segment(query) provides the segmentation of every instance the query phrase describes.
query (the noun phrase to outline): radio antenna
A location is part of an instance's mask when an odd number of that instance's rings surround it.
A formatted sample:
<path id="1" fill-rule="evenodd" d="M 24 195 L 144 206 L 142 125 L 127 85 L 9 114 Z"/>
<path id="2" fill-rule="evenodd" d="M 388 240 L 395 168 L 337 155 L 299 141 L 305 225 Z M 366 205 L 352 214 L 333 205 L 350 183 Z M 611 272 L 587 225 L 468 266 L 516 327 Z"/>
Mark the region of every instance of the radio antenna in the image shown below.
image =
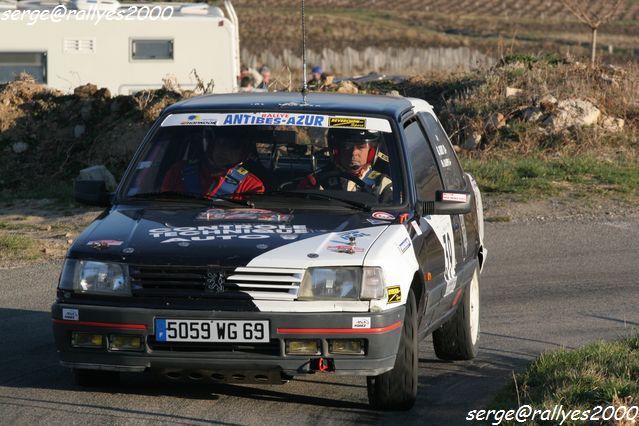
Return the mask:
<path id="1" fill-rule="evenodd" d="M 303 103 L 306 104 L 306 96 L 308 91 L 306 78 L 307 72 L 306 42 L 305 12 L 305 0 L 301 0 L 301 17 L 302 23 L 302 56 L 303 66 L 302 85 L 302 89 Z"/>

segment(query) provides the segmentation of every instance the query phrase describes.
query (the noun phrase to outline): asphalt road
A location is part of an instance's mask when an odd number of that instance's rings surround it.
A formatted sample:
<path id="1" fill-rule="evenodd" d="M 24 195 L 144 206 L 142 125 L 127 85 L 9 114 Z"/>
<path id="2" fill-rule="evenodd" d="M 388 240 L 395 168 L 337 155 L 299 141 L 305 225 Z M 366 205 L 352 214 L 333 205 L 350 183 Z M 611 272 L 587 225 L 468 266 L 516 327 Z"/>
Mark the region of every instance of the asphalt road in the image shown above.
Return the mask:
<path id="1" fill-rule="evenodd" d="M 483 407 L 515 371 L 521 370 L 542 351 L 563 347 L 572 348 L 597 339 L 614 339 L 628 334 L 639 327 L 639 311 L 635 308 L 639 295 L 639 218 L 610 221 L 487 224 L 488 263 L 482 277 L 481 354 L 475 361 L 452 363 L 438 361 L 434 356 L 430 339 L 421 343 L 419 397 L 414 409 L 406 413 L 383 413 L 369 410 L 367 406 L 365 379 L 337 377 L 318 374 L 295 380 L 281 386 L 228 386 L 172 383 L 144 376 L 126 375 L 121 386 L 105 389 L 83 389 L 74 384 L 69 371 L 58 366 L 52 339 L 49 313 L 60 264 L 44 264 L 0 271 L 0 422 L 4 424 L 92 424 L 101 423 L 124 424 L 342 424 L 346 423 L 463 424 L 467 411 Z"/>

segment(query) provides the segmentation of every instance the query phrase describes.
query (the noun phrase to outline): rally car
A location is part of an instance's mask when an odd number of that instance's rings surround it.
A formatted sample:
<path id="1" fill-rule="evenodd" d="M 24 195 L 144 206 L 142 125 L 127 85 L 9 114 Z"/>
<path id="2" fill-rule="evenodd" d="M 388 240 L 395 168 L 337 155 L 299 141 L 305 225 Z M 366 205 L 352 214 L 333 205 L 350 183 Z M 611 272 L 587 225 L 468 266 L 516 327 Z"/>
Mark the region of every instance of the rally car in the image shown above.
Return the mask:
<path id="1" fill-rule="evenodd" d="M 463 172 L 447 136 L 430 105 L 419 99 L 360 95 L 279 93 L 216 95 L 187 99 L 165 109 L 138 149 L 114 194 L 108 194 L 102 181 L 78 181 L 75 188 L 77 201 L 108 207 L 74 242 L 64 263 L 52 309 L 53 331 L 62 366 L 73 368 L 78 384 L 97 385 L 115 380 L 121 372 L 154 372 L 171 379 L 236 383 L 283 383 L 295 375 L 317 373 L 367 376 L 369 403 L 376 409 L 410 409 L 417 397 L 419 340 L 432 333 L 436 356 L 448 360 L 472 359 L 478 351 L 480 277 L 485 257 L 481 195 L 473 176 Z"/>

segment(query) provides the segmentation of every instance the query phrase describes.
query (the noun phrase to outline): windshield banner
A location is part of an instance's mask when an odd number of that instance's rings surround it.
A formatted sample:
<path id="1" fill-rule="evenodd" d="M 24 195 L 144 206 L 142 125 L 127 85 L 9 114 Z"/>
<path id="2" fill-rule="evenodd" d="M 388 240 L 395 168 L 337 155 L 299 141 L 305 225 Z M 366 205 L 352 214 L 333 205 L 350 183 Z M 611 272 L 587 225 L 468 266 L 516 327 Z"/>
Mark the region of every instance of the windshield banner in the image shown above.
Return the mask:
<path id="1" fill-rule="evenodd" d="M 188 114 L 171 114 L 162 123 L 161 127 L 182 126 L 221 126 L 258 125 L 288 126 L 331 128 L 342 128 L 365 129 L 390 133 L 391 129 L 389 121 L 385 119 L 368 117 L 319 115 L 318 114 L 255 112 L 242 112 L 238 113 L 210 113 Z"/>

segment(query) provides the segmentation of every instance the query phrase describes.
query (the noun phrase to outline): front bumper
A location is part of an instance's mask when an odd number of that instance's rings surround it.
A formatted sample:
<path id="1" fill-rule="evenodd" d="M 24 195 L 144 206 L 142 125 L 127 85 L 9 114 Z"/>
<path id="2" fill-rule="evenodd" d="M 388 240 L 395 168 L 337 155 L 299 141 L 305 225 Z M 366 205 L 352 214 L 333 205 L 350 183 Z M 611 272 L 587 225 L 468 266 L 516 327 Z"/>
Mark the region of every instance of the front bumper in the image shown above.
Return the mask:
<path id="1" fill-rule="evenodd" d="M 336 374 L 376 376 L 393 368 L 401 333 L 404 310 L 403 306 L 379 313 L 361 313 L 328 312 L 324 313 L 222 312 L 164 309 L 129 308 L 61 303 L 55 303 L 52 307 L 53 330 L 56 347 L 60 355 L 61 364 L 70 368 L 135 372 L 150 371 L 160 372 L 171 377 L 217 377 L 233 374 L 244 376 L 255 373 L 254 377 L 263 377 L 263 372 L 287 376 L 292 376 L 315 371 L 314 365 L 318 358 L 329 359 Z M 186 343 L 166 344 L 155 341 L 155 318 L 249 320 L 268 320 L 270 329 L 270 344 L 242 344 L 214 343 L 203 345 Z M 71 335 L 73 331 L 88 332 L 107 335 L 116 334 L 134 334 L 143 336 L 145 344 L 142 351 L 110 351 L 106 348 L 96 349 L 77 348 L 71 346 Z M 285 340 L 292 339 L 315 339 L 321 342 L 321 355 L 286 355 L 285 350 Z M 363 339 L 365 343 L 365 355 L 330 354 L 328 343 L 329 339 Z M 370 328 L 352 328 L 353 318 L 370 317 Z M 63 309 L 77 310 L 77 316 L 72 319 L 63 319 Z"/>

